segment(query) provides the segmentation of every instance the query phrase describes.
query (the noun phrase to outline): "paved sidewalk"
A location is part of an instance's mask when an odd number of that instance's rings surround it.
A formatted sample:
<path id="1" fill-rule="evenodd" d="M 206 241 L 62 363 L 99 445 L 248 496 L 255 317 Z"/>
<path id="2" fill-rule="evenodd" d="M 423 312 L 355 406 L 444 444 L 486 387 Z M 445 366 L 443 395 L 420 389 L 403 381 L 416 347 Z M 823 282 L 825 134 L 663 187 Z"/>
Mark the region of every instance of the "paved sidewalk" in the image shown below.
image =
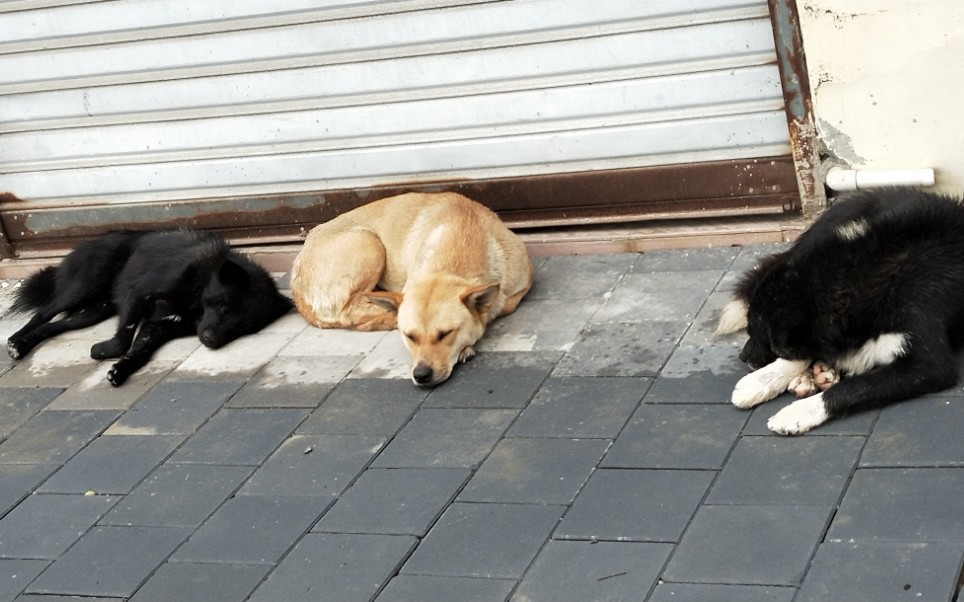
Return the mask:
<path id="1" fill-rule="evenodd" d="M 192 340 L 173 342 L 125 386 L 113 390 L 104 379 L 108 366 L 88 359 L 89 347 L 109 334 L 111 323 L 51 340 L 19 364 L 0 358 L 0 602 L 101 601 L 550 602 L 628 601 L 677 602 L 944 601 L 957 599 L 964 545 L 964 388 L 829 423 L 800 438 L 780 438 L 766 431 L 765 419 L 790 401 L 787 396 L 748 412 L 730 406 L 728 393 L 746 369 L 736 358 L 742 338 L 714 340 L 711 330 L 737 276 L 759 256 L 782 247 L 767 246 L 538 259 L 536 285 L 516 313 L 493 324 L 476 357 L 435 390 L 416 389 L 406 378 L 410 360 L 397 334 L 315 330 L 293 313 L 262 332 L 213 353 Z M 0 324 L 3 340 L 25 320 L 5 315 Z"/>

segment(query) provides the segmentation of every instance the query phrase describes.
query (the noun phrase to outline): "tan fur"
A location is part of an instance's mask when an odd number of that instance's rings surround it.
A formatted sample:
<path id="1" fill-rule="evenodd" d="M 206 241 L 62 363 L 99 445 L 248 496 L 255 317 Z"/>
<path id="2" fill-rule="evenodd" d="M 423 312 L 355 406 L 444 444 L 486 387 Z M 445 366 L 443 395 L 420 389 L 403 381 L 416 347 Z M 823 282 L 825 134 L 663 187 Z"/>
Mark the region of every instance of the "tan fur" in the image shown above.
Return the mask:
<path id="1" fill-rule="evenodd" d="M 413 359 L 412 380 L 418 385 L 435 386 L 448 378 L 456 362 L 465 361 L 475 354 L 474 346 L 492 319 L 513 312 L 531 286 L 534 270 L 523 243 L 488 208 L 456 193 L 410 193 L 370 203 L 313 228 L 293 264 L 291 284 L 295 305 L 308 322 L 320 328 L 347 328 L 359 330 L 400 330 Z"/>

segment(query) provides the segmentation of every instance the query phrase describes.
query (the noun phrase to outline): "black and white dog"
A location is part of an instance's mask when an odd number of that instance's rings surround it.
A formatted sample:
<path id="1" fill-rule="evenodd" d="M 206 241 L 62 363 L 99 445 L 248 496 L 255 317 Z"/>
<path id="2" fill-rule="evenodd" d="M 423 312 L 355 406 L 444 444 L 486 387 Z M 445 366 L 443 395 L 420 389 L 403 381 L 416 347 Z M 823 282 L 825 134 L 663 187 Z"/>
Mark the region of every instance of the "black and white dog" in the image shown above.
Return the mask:
<path id="1" fill-rule="evenodd" d="M 768 428 L 783 435 L 802 434 L 833 418 L 857 409 L 879 406 L 948 388 L 958 381 L 955 351 L 964 340 L 964 205 L 958 200 L 911 188 L 896 188 L 857 193 L 832 205 L 787 251 L 766 258 L 743 276 L 722 315 L 717 333 L 730 333 L 746 328 L 749 337 L 739 357 L 756 371 L 740 379 L 732 394 L 733 404 L 748 409 L 773 398 L 789 388 L 801 395 L 819 390 L 815 395 L 796 401 L 768 419 Z"/>

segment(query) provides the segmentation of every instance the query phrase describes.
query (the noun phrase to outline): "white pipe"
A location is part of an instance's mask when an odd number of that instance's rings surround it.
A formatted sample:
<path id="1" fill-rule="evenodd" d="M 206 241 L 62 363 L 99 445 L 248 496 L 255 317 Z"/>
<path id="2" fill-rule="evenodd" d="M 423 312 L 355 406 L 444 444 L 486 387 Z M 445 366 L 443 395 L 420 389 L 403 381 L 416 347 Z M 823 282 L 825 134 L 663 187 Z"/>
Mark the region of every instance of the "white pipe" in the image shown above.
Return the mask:
<path id="1" fill-rule="evenodd" d="M 892 186 L 933 186 L 935 182 L 935 176 L 933 168 L 898 170 L 857 170 L 834 167 L 828 171 L 826 178 L 826 186 L 835 191 L 850 191 L 869 188 Z"/>

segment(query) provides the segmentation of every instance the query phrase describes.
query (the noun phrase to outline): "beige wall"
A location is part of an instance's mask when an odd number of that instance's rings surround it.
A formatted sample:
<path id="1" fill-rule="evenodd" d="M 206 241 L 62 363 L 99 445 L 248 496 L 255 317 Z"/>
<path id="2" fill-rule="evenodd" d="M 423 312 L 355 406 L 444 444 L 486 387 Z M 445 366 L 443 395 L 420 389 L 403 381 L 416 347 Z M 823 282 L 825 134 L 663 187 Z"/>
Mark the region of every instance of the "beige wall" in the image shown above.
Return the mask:
<path id="1" fill-rule="evenodd" d="M 828 153 L 841 164 L 870 169 L 896 169 L 932 167 L 937 171 L 937 187 L 949 191 L 964 192 L 964 4 L 964 0 L 797 0 L 819 135 Z"/>

